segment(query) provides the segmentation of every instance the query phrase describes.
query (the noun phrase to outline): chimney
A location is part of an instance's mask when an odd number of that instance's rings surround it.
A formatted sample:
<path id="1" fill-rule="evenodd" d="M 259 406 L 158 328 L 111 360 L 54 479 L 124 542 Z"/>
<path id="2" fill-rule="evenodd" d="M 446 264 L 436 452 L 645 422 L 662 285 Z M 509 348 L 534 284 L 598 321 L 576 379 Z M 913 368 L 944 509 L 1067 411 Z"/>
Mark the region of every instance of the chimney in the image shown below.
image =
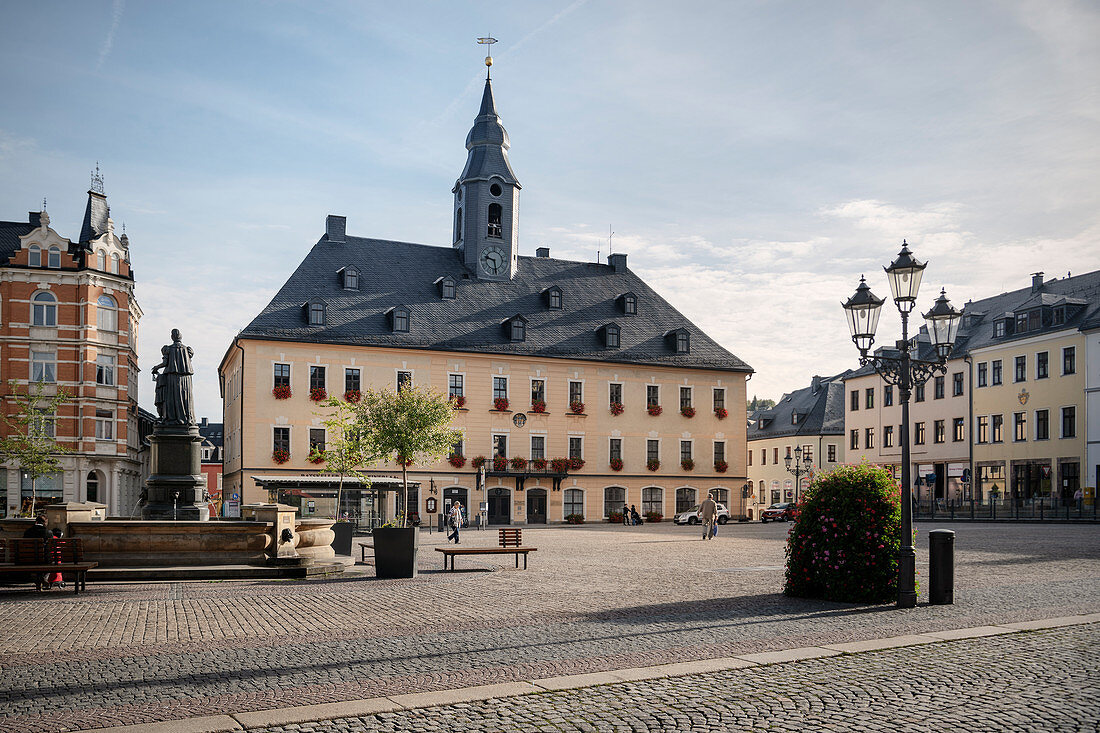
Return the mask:
<path id="1" fill-rule="evenodd" d="M 207 427 L 208 425 L 208 418 L 206 417 L 202 417 L 200 423 L 200 427 Z"/>
<path id="2" fill-rule="evenodd" d="M 549 258 L 550 254 L 550 251 L 548 247 L 537 247 L 536 250 L 536 258 Z"/>
<path id="3" fill-rule="evenodd" d="M 1031 291 L 1034 293 L 1042 290 L 1044 282 L 1043 275 L 1045 274 L 1042 272 L 1032 273 L 1032 282 Z"/>
<path id="4" fill-rule="evenodd" d="M 608 255 L 608 263 L 616 273 L 622 273 L 627 271 L 627 254 L 616 253 Z"/>
<path id="5" fill-rule="evenodd" d="M 822 377 L 816 375 L 812 377 L 811 386 L 811 394 L 817 394 L 821 386 Z"/>
<path id="6" fill-rule="evenodd" d="M 329 214 L 326 220 L 326 236 L 329 242 L 346 242 L 346 217 Z"/>

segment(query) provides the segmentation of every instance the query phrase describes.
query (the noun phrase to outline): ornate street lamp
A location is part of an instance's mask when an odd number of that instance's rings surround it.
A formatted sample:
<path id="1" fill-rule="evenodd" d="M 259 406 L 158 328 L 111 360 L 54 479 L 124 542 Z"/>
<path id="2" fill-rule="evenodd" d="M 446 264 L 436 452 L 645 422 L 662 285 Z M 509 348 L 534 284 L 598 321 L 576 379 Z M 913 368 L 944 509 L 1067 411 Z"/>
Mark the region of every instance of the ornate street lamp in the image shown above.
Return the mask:
<path id="1" fill-rule="evenodd" d="M 795 484 L 794 501 L 797 506 L 799 496 L 800 482 L 801 476 L 812 474 L 813 462 L 809 453 L 803 458 L 803 451 L 801 446 L 794 447 L 794 461 L 789 455 L 785 457 L 785 464 L 786 470 L 795 476 Z"/>
<path id="2" fill-rule="evenodd" d="M 885 382 L 898 387 L 902 411 L 899 441 L 902 449 L 901 544 L 899 552 L 898 607 L 907 608 L 916 606 L 915 565 L 915 549 L 913 545 L 911 467 L 909 429 L 909 404 L 912 388 L 928 381 L 933 375 L 946 373 L 946 362 L 956 338 L 962 314 L 950 304 L 944 291 L 924 317 L 937 355 L 936 360 L 922 360 L 910 355 L 916 345 L 910 343 L 908 333 L 908 314 L 914 309 L 923 272 L 927 264 L 916 260 L 903 239 L 903 247 L 895 261 L 885 268 L 894 301 L 902 319 L 902 338 L 895 343 L 896 353 L 870 354 L 883 300 L 873 295 L 862 277 L 854 295 L 843 304 L 853 341 L 859 350 L 861 366 L 871 365 Z"/>

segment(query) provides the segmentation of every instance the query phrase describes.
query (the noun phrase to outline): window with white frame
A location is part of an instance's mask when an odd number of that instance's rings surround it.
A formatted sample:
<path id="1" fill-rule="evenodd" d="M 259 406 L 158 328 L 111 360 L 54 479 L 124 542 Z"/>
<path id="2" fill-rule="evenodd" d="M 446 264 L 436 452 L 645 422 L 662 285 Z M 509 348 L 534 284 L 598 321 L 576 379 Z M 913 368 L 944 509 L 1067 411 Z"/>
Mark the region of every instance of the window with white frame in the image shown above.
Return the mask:
<path id="1" fill-rule="evenodd" d="M 326 432 L 325 428 L 309 428 L 309 445 L 310 453 L 316 452 L 324 452 L 326 449 Z"/>
<path id="2" fill-rule="evenodd" d="M 98 440 L 114 440 L 114 416 L 112 411 L 108 410 L 97 409 L 95 412 L 95 438 Z"/>
<path id="3" fill-rule="evenodd" d="M 725 395 L 726 391 L 725 388 L 713 388 L 712 392 L 713 394 L 713 408 L 716 410 L 725 409 Z"/>
<path id="4" fill-rule="evenodd" d="M 96 358 L 96 384 L 103 386 L 114 386 L 116 382 L 115 375 L 116 359 L 113 355 L 99 354 Z"/>
<path id="5" fill-rule="evenodd" d="M 508 399 L 508 377 L 496 376 L 493 379 L 493 399 Z"/>
<path id="6" fill-rule="evenodd" d="M 285 451 L 289 453 L 290 449 L 290 427 L 275 427 L 273 430 L 273 452 L 280 451 Z"/>
<path id="7" fill-rule="evenodd" d="M 609 403 L 613 404 L 617 403 L 622 404 L 623 401 L 622 396 L 622 384 L 618 383 L 609 383 Z"/>
<path id="8" fill-rule="evenodd" d="M 309 370 L 310 390 L 319 389 L 326 390 L 326 367 L 322 366 L 310 365 Z"/>
<path id="9" fill-rule="evenodd" d="M 577 402 L 583 402 L 583 383 L 579 381 L 569 381 L 568 392 L 569 390 L 569 400 L 570 404 Z"/>
<path id="10" fill-rule="evenodd" d="M 583 438 L 578 436 L 570 436 L 568 440 L 568 457 L 571 459 L 583 459 Z"/>
<path id="11" fill-rule="evenodd" d="M 681 461 L 688 461 L 693 459 L 693 452 L 692 447 L 694 443 L 690 440 L 680 440 L 680 455 Z"/>
<path id="12" fill-rule="evenodd" d="M 61 264 L 61 254 L 60 249 L 56 246 L 51 246 L 48 251 L 48 268 L 60 268 Z"/>
<path id="13" fill-rule="evenodd" d="M 345 392 L 361 391 L 361 371 L 357 368 L 345 368 Z"/>
<path id="14" fill-rule="evenodd" d="M 112 253 L 111 256 L 111 270 L 110 270 L 112 274 L 120 274 L 120 256 L 116 253 Z"/>
<path id="15" fill-rule="evenodd" d="M 32 267 L 41 267 L 42 260 L 41 259 L 41 248 L 37 245 L 31 245 L 28 249 L 28 265 Z"/>
<path id="16" fill-rule="evenodd" d="M 505 434 L 495 434 L 492 436 L 493 450 L 493 457 L 507 457 L 507 448 L 508 436 Z"/>
<path id="17" fill-rule="evenodd" d="M 56 431 L 56 418 L 53 414 L 41 409 L 36 409 L 31 416 L 28 427 L 32 435 L 42 437 L 55 437 Z"/>
<path id="18" fill-rule="evenodd" d="M 726 445 L 725 441 L 714 441 L 713 445 L 714 449 L 714 463 L 725 462 L 726 449 Z"/>
<path id="19" fill-rule="evenodd" d="M 113 332 L 118 330 L 117 302 L 111 296 L 104 294 L 99 297 L 97 301 L 97 329 L 101 331 Z"/>
<path id="20" fill-rule="evenodd" d="M 545 442 L 545 436 L 539 435 L 532 435 L 530 439 L 531 441 L 531 447 L 530 458 L 533 460 L 546 458 Z"/>
<path id="21" fill-rule="evenodd" d="M 579 489 L 568 489 L 563 492 L 563 508 L 564 516 L 577 515 L 584 516 L 584 498 L 583 491 Z"/>
<path id="22" fill-rule="evenodd" d="M 832 463 L 837 461 L 837 448 L 836 444 L 827 444 L 827 461 Z"/>
<path id="23" fill-rule="evenodd" d="M 448 375 L 448 398 L 464 397 L 464 375 L 452 373 Z"/>
<path id="24" fill-rule="evenodd" d="M 647 487 L 642 490 L 642 511 L 643 515 L 656 514 L 663 514 L 663 492 L 661 488 L 655 487 Z"/>
<path id="25" fill-rule="evenodd" d="M 651 385 L 646 385 L 646 402 L 647 408 L 652 407 L 659 406 L 660 402 L 660 389 L 659 385 Z"/>
<path id="26" fill-rule="evenodd" d="M 604 518 L 608 517 L 613 513 L 621 513 L 626 503 L 626 490 L 621 487 L 607 487 L 604 491 Z"/>
<path id="27" fill-rule="evenodd" d="M 692 407 L 692 393 L 693 391 L 691 387 L 685 387 L 681 386 L 679 390 L 680 400 L 680 408 L 681 410 Z"/>
<path id="28" fill-rule="evenodd" d="M 32 324 L 35 326 L 57 326 L 57 299 L 52 293 L 45 291 L 40 291 L 33 296 L 32 303 Z"/>
<path id="29" fill-rule="evenodd" d="M 291 369 L 290 364 L 284 363 L 275 363 L 273 366 L 273 387 L 290 387 L 290 375 Z"/>
<path id="30" fill-rule="evenodd" d="M 546 400 L 546 383 L 544 379 L 531 379 L 531 405 L 541 402 L 545 404 Z"/>
<path id="31" fill-rule="evenodd" d="M 647 448 L 646 455 L 647 461 L 657 461 L 660 457 L 660 452 L 659 448 L 660 444 L 659 440 L 653 439 L 649 439 L 647 442 Z"/>
<path id="32" fill-rule="evenodd" d="M 54 352 L 44 351 L 37 351 L 31 350 L 31 379 L 35 382 L 54 383 L 56 380 L 56 358 Z"/>
<path id="33" fill-rule="evenodd" d="M 413 386 L 413 373 L 409 371 L 397 371 L 396 388 L 398 392 L 402 391 Z"/>
<path id="34" fill-rule="evenodd" d="M 609 461 L 622 461 L 622 438 L 611 438 L 609 441 Z"/>
<path id="35" fill-rule="evenodd" d="M 97 251 L 96 267 L 98 270 L 106 272 L 107 268 L 106 266 L 107 260 L 106 251 L 102 249 Z"/>

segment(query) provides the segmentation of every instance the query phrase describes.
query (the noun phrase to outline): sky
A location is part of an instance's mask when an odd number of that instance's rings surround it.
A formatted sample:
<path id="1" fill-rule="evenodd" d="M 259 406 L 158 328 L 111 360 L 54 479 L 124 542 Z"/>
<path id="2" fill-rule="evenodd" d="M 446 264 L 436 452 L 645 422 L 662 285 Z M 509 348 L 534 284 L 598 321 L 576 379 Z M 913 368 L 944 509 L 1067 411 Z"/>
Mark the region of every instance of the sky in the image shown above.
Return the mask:
<path id="1" fill-rule="evenodd" d="M 494 36 L 494 94 L 512 143 L 510 158 L 521 184 L 520 254 L 547 245 L 554 257 L 594 262 L 612 249 L 695 324 L 755 369 L 747 393 L 772 398 L 858 364 L 840 306 L 865 274 L 877 295 L 889 295 L 883 270 L 907 239 L 917 258 L 929 260 L 918 307 L 925 311 L 943 286 L 955 305 L 1029 285 L 1032 271 L 1058 278 L 1100 268 L 1100 6 L 1084 0 L 931 1 L 918 3 L 847 2 L 582 0 L 550 2 L 139 2 L 119 0 L 0 2 L 5 41 L 0 47 L 0 220 L 21 221 L 46 198 L 53 228 L 74 240 L 79 233 L 91 171 L 99 164 L 116 228 L 127 227 L 140 307 L 140 403 L 152 409 L 151 369 L 175 326 L 194 349 L 196 412 L 215 421 L 222 415 L 216 367 L 235 336 L 265 306 L 323 233 L 326 214 L 346 215 L 348 234 L 447 246 L 451 238 L 452 187 L 465 162 L 464 140 L 478 108 L 484 73 L 478 36 Z M 901 335 L 897 313 L 887 308 L 879 325 L 879 344 Z"/>

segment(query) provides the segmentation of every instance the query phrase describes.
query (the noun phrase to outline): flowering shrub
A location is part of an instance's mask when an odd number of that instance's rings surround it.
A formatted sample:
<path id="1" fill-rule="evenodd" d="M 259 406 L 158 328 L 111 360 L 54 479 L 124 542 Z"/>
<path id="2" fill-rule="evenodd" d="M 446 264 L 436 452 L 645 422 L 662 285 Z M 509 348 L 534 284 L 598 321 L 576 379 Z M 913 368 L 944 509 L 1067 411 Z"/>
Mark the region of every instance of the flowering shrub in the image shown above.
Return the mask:
<path id="1" fill-rule="evenodd" d="M 686 458 L 681 460 L 681 465 L 682 469 L 686 471 L 690 471 L 694 469 L 695 465 L 694 460 L 690 458 Z"/>
<path id="2" fill-rule="evenodd" d="M 478 456 L 473 458 L 471 462 L 471 466 L 476 469 L 481 468 L 486 462 L 486 457 L 482 456 Z"/>
<path id="3" fill-rule="evenodd" d="M 728 412 L 725 408 L 719 407 L 714 409 L 715 416 L 719 419 L 724 419 L 728 416 Z"/>
<path id="4" fill-rule="evenodd" d="M 309 462 L 313 464 L 320 464 L 325 462 L 325 451 L 316 446 L 311 449 L 308 458 Z"/>
<path id="5" fill-rule="evenodd" d="M 570 404 L 570 409 L 573 414 L 583 414 L 585 406 L 583 402 L 574 400 Z"/>
<path id="6" fill-rule="evenodd" d="M 616 524 L 623 524 L 623 516 L 622 512 L 614 511 L 616 512 L 610 512 L 608 516 L 608 522 Z"/>
<path id="7" fill-rule="evenodd" d="M 625 409 L 623 403 L 619 402 L 612 402 L 609 407 L 611 414 L 615 416 L 621 415 Z"/>
<path id="8" fill-rule="evenodd" d="M 571 457 L 569 460 L 569 468 L 572 470 L 580 470 L 585 466 L 585 462 L 582 458 L 578 457 Z"/>
<path id="9" fill-rule="evenodd" d="M 687 418 L 691 418 L 695 416 L 696 412 L 694 407 L 690 406 L 685 406 L 681 408 L 681 415 Z"/>
<path id="10" fill-rule="evenodd" d="M 661 464 L 660 459 L 648 459 L 646 463 L 647 469 L 651 471 L 656 471 L 660 468 Z"/>
<path id="11" fill-rule="evenodd" d="M 272 454 L 272 458 L 275 463 L 280 464 L 286 463 L 290 457 L 289 451 L 282 449 L 275 449 Z"/>
<path id="12" fill-rule="evenodd" d="M 575 524 L 575 525 L 584 523 L 584 517 L 582 514 L 572 513 L 564 517 L 565 521 L 570 524 Z"/>
<path id="13" fill-rule="evenodd" d="M 647 407 L 648 414 L 652 416 L 658 416 L 662 413 L 662 409 L 660 405 L 651 405 Z"/>
<path id="14" fill-rule="evenodd" d="M 647 511 L 644 515 L 646 522 L 660 522 L 663 520 L 663 516 L 660 512 L 652 511 Z"/>
<path id="15" fill-rule="evenodd" d="M 317 402 L 325 400 L 327 397 L 327 391 L 323 388 L 319 387 L 315 387 L 310 389 L 310 400 Z"/>
<path id="16" fill-rule="evenodd" d="M 784 591 L 787 595 L 845 602 L 884 603 L 896 598 L 898 568 L 897 555 L 901 541 L 900 504 L 900 487 L 885 468 L 865 464 L 842 466 L 818 477 L 802 495 L 793 526 L 788 534 L 786 580 Z"/>
<path id="17" fill-rule="evenodd" d="M 466 403 L 466 398 L 462 395 L 454 395 L 451 399 L 455 409 L 463 408 Z"/>
<path id="18" fill-rule="evenodd" d="M 555 458 L 550 461 L 551 468 L 554 473 L 567 473 L 570 466 L 570 459 L 566 458 Z"/>
<path id="19" fill-rule="evenodd" d="M 448 456 L 448 460 L 451 465 L 456 468 L 460 468 L 464 467 L 466 463 L 466 459 L 463 455 L 453 452 Z"/>
<path id="20" fill-rule="evenodd" d="M 508 469 L 509 462 L 507 458 L 502 456 L 493 457 L 492 467 L 494 471 L 502 472 Z"/>
<path id="21" fill-rule="evenodd" d="M 287 399 L 291 397 L 292 393 L 289 385 L 280 386 L 274 387 L 272 391 L 273 396 L 277 399 Z"/>
<path id="22" fill-rule="evenodd" d="M 360 390 L 346 390 L 343 396 L 344 400 L 350 403 L 358 403 L 361 399 L 361 394 Z"/>
<path id="23" fill-rule="evenodd" d="M 401 466 L 407 467 L 413 464 L 412 458 L 409 458 L 399 455 L 396 458 L 396 463 Z"/>
<path id="24" fill-rule="evenodd" d="M 510 461 L 513 470 L 522 470 L 526 469 L 528 463 L 527 459 L 520 456 L 512 457 Z"/>
<path id="25" fill-rule="evenodd" d="M 546 405 L 545 401 L 539 400 L 532 402 L 532 411 L 541 414 L 546 412 Z"/>
<path id="26" fill-rule="evenodd" d="M 531 460 L 531 464 L 532 468 L 540 471 L 545 470 L 548 464 L 547 460 L 544 458 L 536 458 Z"/>
<path id="27" fill-rule="evenodd" d="M 714 466 L 715 471 L 721 473 L 725 473 L 728 469 L 728 463 L 723 460 L 718 460 L 720 461 L 715 461 Z"/>
<path id="28" fill-rule="evenodd" d="M 615 471 L 621 471 L 624 466 L 622 459 L 616 458 L 610 460 L 610 465 L 611 469 Z"/>
<path id="29" fill-rule="evenodd" d="M 494 409 L 498 411 L 507 411 L 509 406 L 509 402 L 507 398 L 494 398 Z"/>

